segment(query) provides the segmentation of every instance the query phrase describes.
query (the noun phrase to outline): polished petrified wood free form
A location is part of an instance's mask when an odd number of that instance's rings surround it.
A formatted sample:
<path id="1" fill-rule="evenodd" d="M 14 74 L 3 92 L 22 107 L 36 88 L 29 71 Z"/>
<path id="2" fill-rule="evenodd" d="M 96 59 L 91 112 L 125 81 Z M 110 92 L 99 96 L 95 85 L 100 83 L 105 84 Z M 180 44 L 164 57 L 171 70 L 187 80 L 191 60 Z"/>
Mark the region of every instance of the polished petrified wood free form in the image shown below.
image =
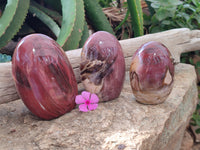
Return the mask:
<path id="1" fill-rule="evenodd" d="M 22 100 L 32 113 L 41 118 L 49 120 L 58 117 L 63 114 L 72 110 L 75 106 L 75 97 L 78 93 L 77 83 L 70 63 L 67 57 L 61 47 L 52 39 L 45 35 L 39 34 L 33 34 L 25 37 L 19 42 L 16 48 L 13 56 L 12 65 L 12 72 L 17 90 Z"/>
<path id="2" fill-rule="evenodd" d="M 130 68 L 130 81 L 132 89 L 137 101 L 142 103 L 145 104 L 158 104 L 164 102 L 171 91 L 173 86 L 174 68 L 174 61 L 168 48 L 161 43 L 160 42 L 150 41 L 141 46 L 133 55 L 132 62 Z"/>
<path id="3" fill-rule="evenodd" d="M 86 90 L 92 93 L 96 93 L 99 97 L 101 102 L 102 101 L 106 101 L 111 100 L 118 97 L 119 96 L 122 89 L 123 84 L 125 75 L 125 62 L 124 57 L 121 46 L 117 39 L 111 34 L 107 32 L 103 31 L 99 31 L 90 36 L 85 43 L 82 49 L 81 58 L 80 69 L 81 73 L 81 79 L 83 83 Z"/>

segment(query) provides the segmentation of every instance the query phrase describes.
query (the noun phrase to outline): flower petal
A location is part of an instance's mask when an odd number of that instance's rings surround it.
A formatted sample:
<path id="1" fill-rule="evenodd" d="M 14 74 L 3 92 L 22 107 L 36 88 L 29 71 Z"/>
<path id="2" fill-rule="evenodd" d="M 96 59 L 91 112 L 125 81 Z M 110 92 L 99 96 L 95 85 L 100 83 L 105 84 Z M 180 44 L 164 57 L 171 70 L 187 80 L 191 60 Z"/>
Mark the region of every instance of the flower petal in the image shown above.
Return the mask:
<path id="1" fill-rule="evenodd" d="M 99 99 L 97 95 L 95 94 L 91 94 L 90 103 L 98 103 L 99 101 Z"/>
<path id="2" fill-rule="evenodd" d="M 91 110 L 95 110 L 98 106 L 98 104 L 90 104 L 89 106 L 88 104 L 88 109 Z"/>
<path id="3" fill-rule="evenodd" d="M 76 104 L 82 104 L 86 101 L 85 100 L 82 96 L 83 95 L 77 95 L 75 99 Z"/>
<path id="4" fill-rule="evenodd" d="M 90 96 L 91 93 L 86 91 L 83 91 L 81 94 L 85 100 L 89 100 Z"/>
<path id="5" fill-rule="evenodd" d="M 80 105 L 79 106 L 79 111 L 88 112 L 88 110 L 87 105 L 83 104 L 82 104 Z"/>

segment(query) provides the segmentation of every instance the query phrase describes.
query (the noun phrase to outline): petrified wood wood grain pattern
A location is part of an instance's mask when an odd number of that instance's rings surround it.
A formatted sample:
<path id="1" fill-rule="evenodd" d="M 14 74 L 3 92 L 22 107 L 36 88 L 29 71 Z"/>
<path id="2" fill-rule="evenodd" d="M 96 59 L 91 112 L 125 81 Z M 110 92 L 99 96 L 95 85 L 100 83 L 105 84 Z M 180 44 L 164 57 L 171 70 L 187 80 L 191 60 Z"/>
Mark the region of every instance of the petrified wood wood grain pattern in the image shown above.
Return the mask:
<path id="1" fill-rule="evenodd" d="M 133 57 L 129 72 L 130 76 L 130 82 L 132 89 L 134 95 L 137 101 L 142 103 L 145 104 L 158 104 L 164 102 L 171 91 L 173 87 L 174 75 L 174 60 L 166 46 L 159 42 L 153 41 L 146 43 L 139 48 L 133 55 Z"/>
<path id="2" fill-rule="evenodd" d="M 76 106 L 75 102 L 75 98 L 78 93 L 78 89 L 77 84 L 73 70 L 71 65 L 67 57 L 61 47 L 51 38 L 45 35 L 41 34 L 32 34 L 23 38 L 18 44 L 13 55 L 12 60 L 12 74 L 15 82 L 16 88 L 20 96 L 24 103 L 31 112 L 40 118 L 47 120 L 53 119 L 58 117 L 72 110 Z"/>
<path id="3" fill-rule="evenodd" d="M 94 93 L 98 95 L 100 101 L 107 101 L 112 100 L 118 97 L 119 97 L 120 94 L 123 86 L 125 74 L 125 61 L 120 43 L 119 42 L 116 38 L 116 37 L 109 33 L 104 31 L 98 31 L 89 37 L 82 48 L 81 59 L 80 69 L 81 73 L 81 79 L 84 86 L 86 90 L 92 93 Z"/>
<path id="4" fill-rule="evenodd" d="M 180 62 L 180 54 L 186 52 L 198 50 L 200 50 L 200 30 L 192 30 L 192 31 L 186 28 L 183 28 L 179 29 L 175 29 L 163 32 L 152 34 L 145 35 L 137 38 L 134 38 L 120 41 L 124 54 L 126 65 L 126 70 L 129 70 L 133 53 L 143 44 L 149 41 L 157 41 L 162 43 L 168 47 L 168 48 L 171 52 L 176 62 Z M 0 73 L 1 71 L 0 78 L 0 104 L 8 102 L 19 99 L 19 97 L 18 97 L 15 89 L 13 80 L 11 76 L 11 63 L 1 63 L 0 66 Z M 80 62 L 81 49 L 66 52 L 67 55 L 72 65 L 76 78 L 77 82 L 80 82 L 80 73 L 79 66 Z"/>

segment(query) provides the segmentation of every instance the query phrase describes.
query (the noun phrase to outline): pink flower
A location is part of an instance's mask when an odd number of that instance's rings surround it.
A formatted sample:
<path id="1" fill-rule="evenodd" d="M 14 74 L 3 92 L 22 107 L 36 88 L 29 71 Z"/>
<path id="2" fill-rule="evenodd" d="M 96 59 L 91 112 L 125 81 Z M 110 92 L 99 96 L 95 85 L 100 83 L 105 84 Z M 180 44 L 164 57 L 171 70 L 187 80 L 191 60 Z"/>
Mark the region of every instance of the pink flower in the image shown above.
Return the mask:
<path id="1" fill-rule="evenodd" d="M 79 110 L 84 112 L 88 112 L 89 111 L 94 110 L 98 107 L 98 103 L 99 99 L 97 95 L 95 94 L 91 94 L 90 92 L 84 91 L 80 94 L 82 95 L 77 95 L 75 99 L 76 104 L 80 104 L 79 106 Z"/>

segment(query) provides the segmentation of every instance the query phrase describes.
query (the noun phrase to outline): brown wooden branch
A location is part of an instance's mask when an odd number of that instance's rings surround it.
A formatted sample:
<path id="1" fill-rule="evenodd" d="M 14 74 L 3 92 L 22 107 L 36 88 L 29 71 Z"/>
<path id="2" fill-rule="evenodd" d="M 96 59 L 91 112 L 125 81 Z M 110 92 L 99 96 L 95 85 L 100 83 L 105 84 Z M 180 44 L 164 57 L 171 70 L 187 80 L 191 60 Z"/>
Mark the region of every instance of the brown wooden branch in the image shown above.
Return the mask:
<path id="1" fill-rule="evenodd" d="M 145 35 L 137 38 L 134 38 L 120 41 L 123 50 L 126 63 L 126 69 L 128 72 L 130 65 L 132 56 L 135 51 L 143 44 L 149 41 L 157 41 L 161 42 L 168 47 L 168 48 L 171 52 L 175 60 L 175 62 L 179 62 L 181 53 L 193 51 L 200 50 L 200 30 L 192 30 L 192 31 L 186 28 L 183 28 L 179 29 L 175 29 L 163 32 L 152 34 Z M 11 73 L 11 63 L 1 63 L 0 66 L 0 104 L 5 103 L 19 99 L 14 84 Z M 80 72 L 79 68 L 81 49 L 77 49 L 75 50 L 67 51 L 66 53 L 72 65 L 76 78 L 77 82 L 79 83 L 81 82 L 80 77 Z"/>

